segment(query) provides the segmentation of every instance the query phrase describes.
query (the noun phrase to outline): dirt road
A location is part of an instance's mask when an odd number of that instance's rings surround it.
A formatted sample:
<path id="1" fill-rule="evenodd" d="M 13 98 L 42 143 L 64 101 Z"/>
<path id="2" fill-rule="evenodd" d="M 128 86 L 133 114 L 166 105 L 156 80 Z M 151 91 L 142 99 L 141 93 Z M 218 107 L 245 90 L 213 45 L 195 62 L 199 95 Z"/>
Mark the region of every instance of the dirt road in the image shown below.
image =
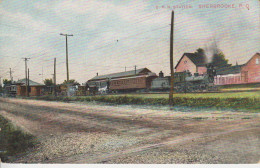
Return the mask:
<path id="1" fill-rule="evenodd" d="M 38 148 L 24 156 L 18 158 L 13 162 L 42 163 L 258 163 L 260 159 L 260 113 L 256 113 L 229 111 L 200 110 L 188 109 L 175 109 L 171 110 L 156 108 L 158 109 L 124 106 L 117 106 L 99 105 L 91 103 L 85 104 L 73 103 L 51 102 L 34 100 L 14 99 L 0 98 L 0 115 L 5 117 L 24 130 L 36 136 L 41 143 Z"/>

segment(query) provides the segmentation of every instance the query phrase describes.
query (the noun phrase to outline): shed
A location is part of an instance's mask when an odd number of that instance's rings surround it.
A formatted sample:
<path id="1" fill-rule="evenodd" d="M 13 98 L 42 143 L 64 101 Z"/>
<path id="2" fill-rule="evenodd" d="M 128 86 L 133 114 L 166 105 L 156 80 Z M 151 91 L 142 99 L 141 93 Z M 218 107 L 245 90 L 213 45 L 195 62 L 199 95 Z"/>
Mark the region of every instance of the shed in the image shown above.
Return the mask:
<path id="1" fill-rule="evenodd" d="M 34 81 L 30 80 L 29 81 L 29 95 L 32 96 L 40 96 L 42 93 L 42 89 L 44 86 L 44 84 L 38 83 Z M 26 79 L 21 79 L 16 82 L 17 90 L 17 95 L 20 96 L 26 96 Z"/>

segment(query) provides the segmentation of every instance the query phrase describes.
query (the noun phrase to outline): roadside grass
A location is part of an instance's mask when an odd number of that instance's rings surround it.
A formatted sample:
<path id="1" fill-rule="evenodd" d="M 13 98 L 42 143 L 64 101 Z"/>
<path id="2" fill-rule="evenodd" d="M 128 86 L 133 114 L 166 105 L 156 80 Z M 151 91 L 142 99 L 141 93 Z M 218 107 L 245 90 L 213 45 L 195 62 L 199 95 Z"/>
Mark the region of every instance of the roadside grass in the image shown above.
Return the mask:
<path id="1" fill-rule="evenodd" d="M 11 156 L 12 156 L 26 152 L 29 148 L 34 148 L 37 143 L 37 142 L 33 136 L 29 134 L 25 133 L 11 124 L 9 121 L 0 115 L 0 129 L 1 127 L 0 136 L 0 157 L 3 162 L 4 162 L 8 161 L 8 157 Z"/>
<path id="2" fill-rule="evenodd" d="M 241 119 L 252 119 L 249 117 L 244 117 Z"/>
<path id="3" fill-rule="evenodd" d="M 255 90 L 260 91 L 260 88 L 228 88 L 224 89 L 221 89 L 221 91 L 257 91 Z"/>
<path id="4" fill-rule="evenodd" d="M 174 97 L 183 98 L 260 98 L 260 91 L 255 91 L 253 92 L 241 92 L 217 93 L 176 93 L 175 92 Z M 134 94 L 129 94 L 107 95 L 108 96 L 126 96 L 146 98 L 168 98 L 169 96 L 169 94 L 138 94 L 132 93 Z"/>
<path id="5" fill-rule="evenodd" d="M 196 93 L 178 94 L 174 94 L 173 105 L 191 107 L 198 107 L 213 108 L 222 109 L 229 108 L 243 110 L 250 110 L 250 112 L 260 112 L 260 91 L 258 92 L 247 92 L 225 93 Z M 123 104 L 146 105 L 168 105 L 168 94 L 122 94 L 118 95 L 104 95 L 90 96 L 68 97 L 56 97 L 50 96 L 34 97 L 34 98 L 43 100 L 54 101 L 63 101 L 67 102 L 72 101 L 84 101 L 88 102 L 93 101 L 109 103 L 114 104 Z"/>
<path id="6" fill-rule="evenodd" d="M 208 117 L 194 117 L 191 119 L 197 120 L 201 120 L 208 119 Z"/>
<path id="7" fill-rule="evenodd" d="M 246 88 L 257 88 L 255 89 L 260 88 L 260 83 L 252 83 L 250 84 L 240 84 L 226 85 L 218 86 L 220 90 L 221 89 L 231 89 Z"/>
<path id="8" fill-rule="evenodd" d="M 226 85 L 220 86 L 218 87 L 220 91 L 257 91 L 255 90 L 260 91 L 260 83 L 253 83 L 251 84 L 240 84 Z"/>

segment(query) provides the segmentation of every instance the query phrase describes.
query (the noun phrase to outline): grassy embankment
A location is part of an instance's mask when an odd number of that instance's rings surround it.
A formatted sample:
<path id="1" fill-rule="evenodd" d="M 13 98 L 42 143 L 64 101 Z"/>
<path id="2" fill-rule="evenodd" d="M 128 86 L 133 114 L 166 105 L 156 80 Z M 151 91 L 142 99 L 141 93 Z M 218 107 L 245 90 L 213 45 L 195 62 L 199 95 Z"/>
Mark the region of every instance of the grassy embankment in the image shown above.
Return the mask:
<path id="1" fill-rule="evenodd" d="M 174 100 L 173 105 L 181 106 L 198 107 L 202 107 L 229 108 L 247 110 L 254 112 L 260 112 L 260 91 L 255 92 L 246 92 L 224 93 L 196 93 L 178 94 L 174 94 Z M 119 95 L 104 95 L 92 96 L 70 97 L 59 97 L 47 96 L 37 97 L 37 99 L 45 100 L 64 101 L 94 101 L 110 103 L 117 104 L 125 104 L 148 105 L 168 105 L 168 94 L 121 94 Z"/>
<path id="2" fill-rule="evenodd" d="M 21 154 L 25 152 L 30 148 L 34 147 L 37 143 L 37 142 L 32 135 L 25 133 L 18 128 L 17 128 L 13 125 L 10 122 L 0 115 L 0 129 L 1 127 L 0 136 L 0 157 L 3 162 L 8 162 L 8 158 L 11 156 L 15 156 Z"/>
<path id="3" fill-rule="evenodd" d="M 219 86 L 219 90 L 224 91 L 260 91 L 260 83 L 254 83 L 250 84 L 241 84 L 227 85 Z"/>

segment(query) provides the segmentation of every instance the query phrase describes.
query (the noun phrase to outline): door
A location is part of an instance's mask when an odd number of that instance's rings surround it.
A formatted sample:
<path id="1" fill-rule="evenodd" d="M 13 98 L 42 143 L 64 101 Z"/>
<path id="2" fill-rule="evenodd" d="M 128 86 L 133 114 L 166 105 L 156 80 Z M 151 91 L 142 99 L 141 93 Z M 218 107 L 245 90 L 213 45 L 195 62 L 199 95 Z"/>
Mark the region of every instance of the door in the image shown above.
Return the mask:
<path id="1" fill-rule="evenodd" d="M 247 83 L 248 81 L 248 71 L 243 71 L 241 72 L 242 82 L 243 82 Z"/>

